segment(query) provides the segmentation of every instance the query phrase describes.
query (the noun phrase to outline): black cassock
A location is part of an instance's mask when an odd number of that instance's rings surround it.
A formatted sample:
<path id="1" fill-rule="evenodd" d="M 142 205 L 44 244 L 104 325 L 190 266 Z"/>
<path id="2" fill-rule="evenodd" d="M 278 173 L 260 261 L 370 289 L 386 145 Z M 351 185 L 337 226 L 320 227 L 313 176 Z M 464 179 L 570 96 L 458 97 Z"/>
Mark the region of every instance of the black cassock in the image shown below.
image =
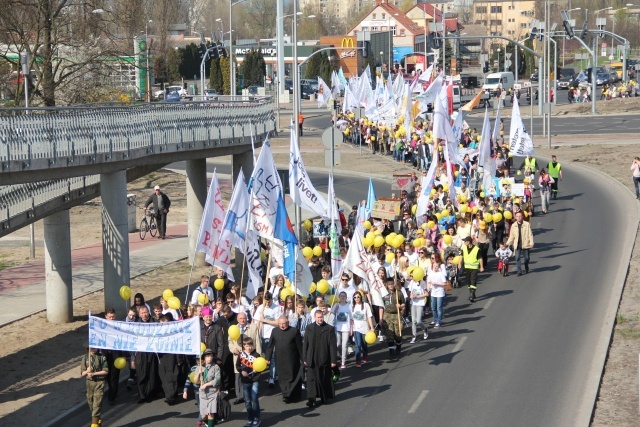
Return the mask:
<path id="1" fill-rule="evenodd" d="M 183 356 L 174 354 L 158 353 L 159 362 L 158 369 L 163 391 L 168 402 L 171 403 L 175 400 L 178 389 L 178 378 L 180 371 L 179 364 L 183 364 Z"/>
<path id="2" fill-rule="evenodd" d="M 276 370 L 283 398 L 289 399 L 293 401 L 299 400 L 301 396 L 302 378 L 301 362 L 302 356 L 302 339 L 299 331 L 295 328 L 290 328 L 283 330 L 276 328 L 273 330 L 266 353 L 266 360 L 271 360 L 271 355 L 275 350 L 276 360 Z"/>
<path id="3" fill-rule="evenodd" d="M 139 399 L 152 399 L 159 384 L 158 369 L 158 357 L 155 353 L 145 352 L 136 352 L 134 360 L 135 360 L 137 381 L 138 385 Z M 150 323 L 153 321 L 151 320 L 145 323 Z"/>
<path id="4" fill-rule="evenodd" d="M 337 345 L 335 329 L 326 323 L 319 325 L 315 322 L 306 327 L 303 349 L 303 360 L 306 364 L 307 372 L 307 393 L 308 399 L 314 399 L 317 397 L 324 401 L 335 396 L 334 385 L 332 379 L 332 371 L 331 364 L 337 364 Z"/>

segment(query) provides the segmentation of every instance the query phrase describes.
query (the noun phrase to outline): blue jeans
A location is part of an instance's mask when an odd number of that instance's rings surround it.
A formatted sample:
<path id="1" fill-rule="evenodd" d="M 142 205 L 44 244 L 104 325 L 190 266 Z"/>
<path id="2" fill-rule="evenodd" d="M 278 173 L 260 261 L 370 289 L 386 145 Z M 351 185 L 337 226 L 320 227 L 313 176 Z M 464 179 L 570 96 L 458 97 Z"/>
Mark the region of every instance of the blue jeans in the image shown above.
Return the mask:
<path id="1" fill-rule="evenodd" d="M 524 271 L 521 267 L 521 257 L 525 258 L 524 259 L 524 263 L 525 267 L 528 271 L 529 257 L 529 249 L 516 249 L 515 251 L 516 263 L 516 268 L 518 272 Z"/>
<path id="2" fill-rule="evenodd" d="M 259 381 L 255 381 L 251 383 L 242 383 L 243 390 L 243 394 L 245 401 L 245 405 L 249 421 L 260 420 L 260 408 L 258 396 L 259 394 Z"/>
<path id="3" fill-rule="evenodd" d="M 362 359 L 362 356 L 368 356 L 368 346 L 364 338 L 364 334 L 360 333 L 361 332 L 354 331 L 354 339 L 356 347 L 355 351 L 356 357 L 356 363 L 360 363 Z"/>
<path id="4" fill-rule="evenodd" d="M 272 355 L 269 367 L 269 380 L 274 380 L 275 382 L 276 372 L 276 361 L 275 350 Z M 266 353 L 270 340 L 269 338 L 263 338 L 262 341 L 262 347 Z"/>
<path id="5" fill-rule="evenodd" d="M 640 177 L 633 177 L 633 181 L 635 189 L 636 197 L 640 197 L 639 185 L 640 181 Z"/>
<path id="6" fill-rule="evenodd" d="M 443 305 L 444 297 L 435 297 L 431 296 L 430 301 L 431 299 L 431 307 L 433 314 L 435 323 L 439 325 L 442 321 L 443 315 Z"/>

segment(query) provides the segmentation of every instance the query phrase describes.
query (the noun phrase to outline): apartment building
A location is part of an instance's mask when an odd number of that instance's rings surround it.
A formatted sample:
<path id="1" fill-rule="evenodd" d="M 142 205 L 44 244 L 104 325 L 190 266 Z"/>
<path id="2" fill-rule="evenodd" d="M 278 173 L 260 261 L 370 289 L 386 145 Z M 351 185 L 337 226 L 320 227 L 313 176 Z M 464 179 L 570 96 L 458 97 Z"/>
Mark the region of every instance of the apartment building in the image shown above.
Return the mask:
<path id="1" fill-rule="evenodd" d="M 473 23 L 484 26 L 487 31 L 487 35 L 498 35 L 520 40 L 529 32 L 530 24 L 534 16 L 535 0 L 523 0 L 497 1 L 473 1 Z"/>
<path id="2" fill-rule="evenodd" d="M 368 9 L 375 5 L 375 0 L 299 0 L 300 8 L 302 10 L 309 8 L 314 11 L 317 15 L 326 18 L 331 19 L 333 23 L 339 24 L 342 23 L 348 23 L 359 15 L 360 11 Z M 395 4 L 396 1 L 391 2 Z"/>

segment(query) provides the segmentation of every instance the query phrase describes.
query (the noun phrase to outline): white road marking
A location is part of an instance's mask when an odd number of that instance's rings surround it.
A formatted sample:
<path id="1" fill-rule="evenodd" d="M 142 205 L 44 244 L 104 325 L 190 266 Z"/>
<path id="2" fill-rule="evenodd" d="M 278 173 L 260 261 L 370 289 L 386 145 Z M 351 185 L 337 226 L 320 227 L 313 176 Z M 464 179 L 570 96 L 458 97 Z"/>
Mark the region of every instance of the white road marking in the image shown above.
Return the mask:
<path id="1" fill-rule="evenodd" d="M 408 413 L 415 413 L 422 402 L 426 397 L 429 391 L 427 390 L 423 390 L 408 411 Z"/>
<path id="2" fill-rule="evenodd" d="M 484 310 L 488 309 L 491 305 L 494 300 L 494 298 L 492 298 L 488 300 L 484 307 Z"/>
<path id="3" fill-rule="evenodd" d="M 453 353 L 458 352 L 468 337 L 464 336 L 462 337 L 461 337 L 459 342 L 456 345 L 452 351 Z"/>

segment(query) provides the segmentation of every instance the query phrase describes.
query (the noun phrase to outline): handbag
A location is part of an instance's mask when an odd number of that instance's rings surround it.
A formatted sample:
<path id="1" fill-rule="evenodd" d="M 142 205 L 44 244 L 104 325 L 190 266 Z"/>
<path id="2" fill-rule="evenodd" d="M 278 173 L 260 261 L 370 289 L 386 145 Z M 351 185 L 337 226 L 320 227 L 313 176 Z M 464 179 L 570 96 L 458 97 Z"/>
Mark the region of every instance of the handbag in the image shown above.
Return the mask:
<path id="1" fill-rule="evenodd" d="M 444 287 L 445 292 L 450 292 L 453 288 L 449 281 L 447 281 Z"/>

